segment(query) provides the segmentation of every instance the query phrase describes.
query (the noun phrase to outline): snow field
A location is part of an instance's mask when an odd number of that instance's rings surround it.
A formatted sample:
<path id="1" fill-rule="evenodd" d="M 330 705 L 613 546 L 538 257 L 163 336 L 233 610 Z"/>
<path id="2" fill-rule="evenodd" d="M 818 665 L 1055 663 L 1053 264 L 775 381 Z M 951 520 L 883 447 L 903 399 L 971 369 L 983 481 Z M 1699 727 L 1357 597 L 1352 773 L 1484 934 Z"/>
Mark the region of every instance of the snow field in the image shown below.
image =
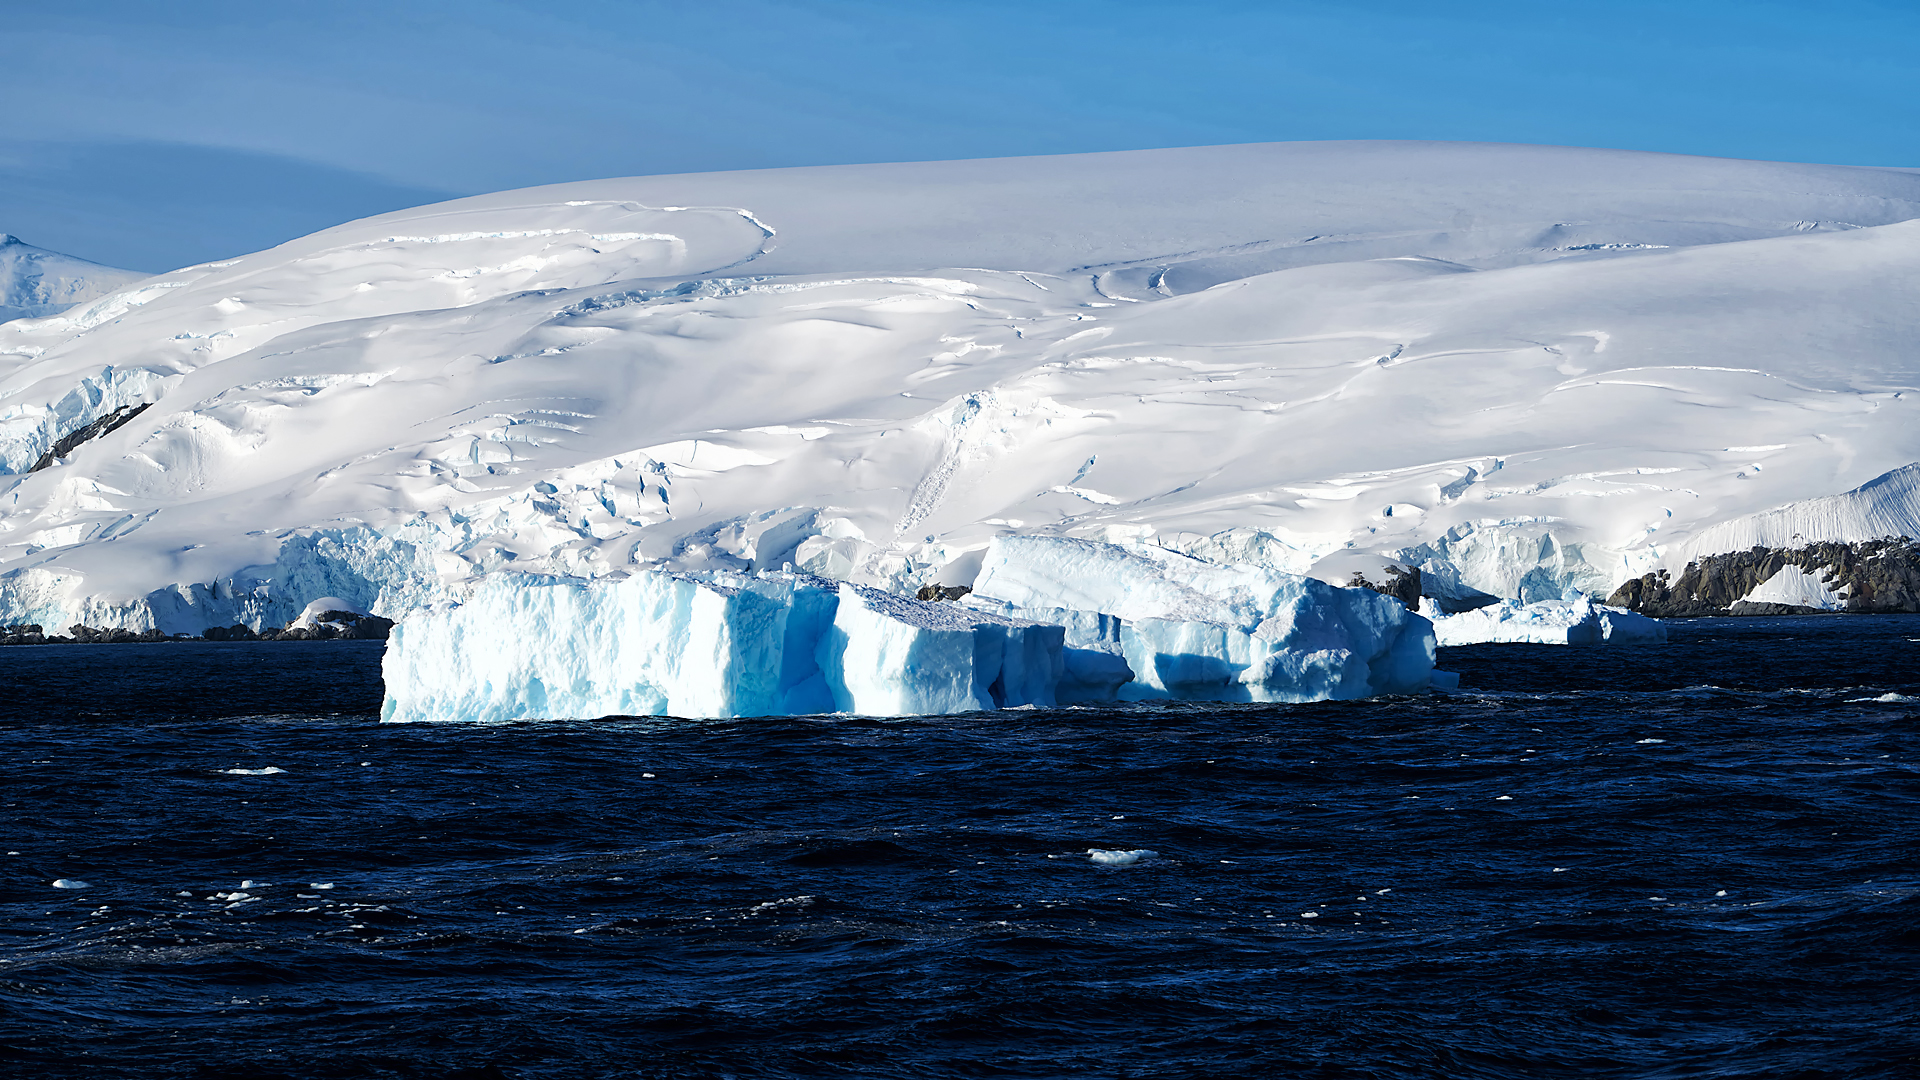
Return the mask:
<path id="1" fill-rule="evenodd" d="M 1757 586 L 1739 600 L 1747 602 L 1783 604 L 1832 611 L 1843 611 L 1846 606 L 1846 597 L 1833 589 L 1821 575 L 1811 574 L 1797 566 L 1787 564 L 1766 581 Z"/>

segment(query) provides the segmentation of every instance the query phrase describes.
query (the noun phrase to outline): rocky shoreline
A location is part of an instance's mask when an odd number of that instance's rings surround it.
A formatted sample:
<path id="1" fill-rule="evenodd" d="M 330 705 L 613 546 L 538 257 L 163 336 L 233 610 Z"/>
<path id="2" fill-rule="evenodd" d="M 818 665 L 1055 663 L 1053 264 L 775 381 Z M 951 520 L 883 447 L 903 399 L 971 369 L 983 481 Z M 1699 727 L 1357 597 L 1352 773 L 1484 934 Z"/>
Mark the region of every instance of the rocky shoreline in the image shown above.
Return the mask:
<path id="1" fill-rule="evenodd" d="M 1624 583 L 1605 601 L 1608 605 L 1659 618 L 1825 614 L 1871 614 L 1920 613 L 1920 542 L 1910 537 L 1889 537 L 1860 543 L 1818 542 L 1795 548 L 1757 548 L 1705 557 L 1689 564 L 1676 579 L 1664 570 Z M 1787 567 L 1796 567 L 1845 599 L 1839 610 L 1742 599 Z"/>
<path id="2" fill-rule="evenodd" d="M 209 641 L 265 641 L 386 640 L 394 624 L 391 620 L 349 612 L 331 611 L 323 614 L 312 626 L 268 627 L 257 632 L 243 625 L 209 628 L 198 635 L 161 633 L 158 629 L 136 632 L 118 628 L 102 629 L 79 624 L 69 627 L 66 634 L 47 634 L 40 624 L 19 624 L 0 627 L 0 646 L 15 645 L 118 644 Z"/>

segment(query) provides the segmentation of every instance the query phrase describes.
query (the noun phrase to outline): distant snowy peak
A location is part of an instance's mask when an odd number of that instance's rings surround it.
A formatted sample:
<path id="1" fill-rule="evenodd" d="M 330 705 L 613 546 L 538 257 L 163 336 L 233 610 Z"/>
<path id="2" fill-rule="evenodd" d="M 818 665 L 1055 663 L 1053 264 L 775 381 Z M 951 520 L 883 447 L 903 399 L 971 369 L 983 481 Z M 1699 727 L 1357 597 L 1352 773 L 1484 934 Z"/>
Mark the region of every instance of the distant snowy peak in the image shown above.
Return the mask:
<path id="1" fill-rule="evenodd" d="M 0 322 L 53 315 L 81 303 L 96 300 L 149 275 L 110 267 L 29 245 L 13 235 L 0 233 Z"/>

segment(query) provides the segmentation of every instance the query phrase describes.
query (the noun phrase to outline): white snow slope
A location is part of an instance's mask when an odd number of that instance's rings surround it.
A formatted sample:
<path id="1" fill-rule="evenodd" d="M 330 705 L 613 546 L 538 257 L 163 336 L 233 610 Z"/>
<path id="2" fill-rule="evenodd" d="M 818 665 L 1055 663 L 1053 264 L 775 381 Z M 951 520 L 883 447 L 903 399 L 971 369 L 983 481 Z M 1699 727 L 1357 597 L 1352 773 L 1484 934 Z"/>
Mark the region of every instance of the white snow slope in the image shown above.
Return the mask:
<path id="1" fill-rule="evenodd" d="M 80 303 L 98 299 L 148 275 L 110 267 L 28 245 L 15 236 L 0 233 L 0 322 L 21 318 L 36 318 L 56 314 Z"/>
<path id="2" fill-rule="evenodd" d="M 876 585 L 969 581 L 990 536 L 1038 532 L 1147 543 L 1337 580 L 1388 561 L 1421 561 L 1440 590 L 1542 600 L 1573 586 L 1598 595 L 1669 558 L 1715 524 L 1843 491 L 1919 458 L 1920 173 L 1470 143 L 1317 143 L 602 180 L 484 196 L 357 221 L 234 261 L 169 272 L 59 316 L 0 324 L 0 471 L 0 554 L 0 620 L 195 631 L 207 625 L 285 623 L 317 596 L 338 596 L 389 617 L 463 593 L 480 574 L 509 567 L 594 576 L 628 568 L 803 567 Z M 58 439 L 125 406 L 152 407 L 49 468 L 22 476 Z"/>

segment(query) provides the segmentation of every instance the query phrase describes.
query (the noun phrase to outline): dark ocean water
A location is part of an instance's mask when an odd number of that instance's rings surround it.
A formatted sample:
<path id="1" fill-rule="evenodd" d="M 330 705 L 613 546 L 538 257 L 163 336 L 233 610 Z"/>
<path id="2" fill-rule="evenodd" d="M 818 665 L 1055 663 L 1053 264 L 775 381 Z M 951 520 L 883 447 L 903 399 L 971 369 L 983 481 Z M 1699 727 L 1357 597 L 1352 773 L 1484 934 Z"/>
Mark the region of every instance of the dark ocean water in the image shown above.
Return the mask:
<path id="1" fill-rule="evenodd" d="M 1668 647 L 1487 646 L 1443 651 L 1461 693 L 1307 706 L 1171 706 L 1030 711 L 884 722 L 850 718 L 379 726 L 378 642 L 1 648 L 0 1071 L 25 1077 L 1381 1077 L 1916 1078 L 1920 1060 L 1920 617 L 1675 622 Z M 1156 853 L 1103 865 L 1088 850 Z"/>

